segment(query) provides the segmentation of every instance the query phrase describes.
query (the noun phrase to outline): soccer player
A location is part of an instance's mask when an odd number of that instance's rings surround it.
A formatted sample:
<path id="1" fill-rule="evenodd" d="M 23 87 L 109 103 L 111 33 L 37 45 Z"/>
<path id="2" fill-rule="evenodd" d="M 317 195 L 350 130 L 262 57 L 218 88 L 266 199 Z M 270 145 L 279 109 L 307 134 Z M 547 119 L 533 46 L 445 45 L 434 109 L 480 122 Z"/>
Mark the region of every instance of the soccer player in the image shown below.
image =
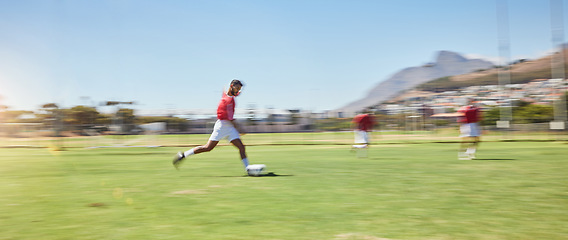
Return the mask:
<path id="1" fill-rule="evenodd" d="M 479 145 L 481 132 L 478 123 L 481 119 L 481 114 L 480 109 L 474 104 L 472 99 L 468 99 L 468 105 L 461 107 L 457 112 L 462 115 L 457 120 L 461 123 L 460 130 L 462 140 L 460 146 L 458 154 L 458 160 L 470 160 L 476 158 L 475 154 Z"/>
<path id="2" fill-rule="evenodd" d="M 249 164 L 244 145 L 240 138 L 240 133 L 238 132 L 244 133 L 234 118 L 235 104 L 235 97 L 239 95 L 243 84 L 240 80 L 231 80 L 229 90 L 223 93 L 222 97 L 217 109 L 217 120 L 214 126 L 213 131 L 208 141 L 205 145 L 196 147 L 184 152 L 178 152 L 173 161 L 173 165 L 178 168 L 182 161 L 186 158 L 192 155 L 208 152 L 214 149 L 221 139 L 226 138 L 236 147 L 238 148 L 242 162 L 246 171 Z"/>
<path id="3" fill-rule="evenodd" d="M 369 111 L 366 111 L 362 114 L 357 115 L 353 118 L 351 126 L 354 131 L 355 139 L 355 143 L 352 147 L 356 149 L 367 149 L 369 144 L 369 132 L 372 131 L 373 126 L 375 123 L 374 118 Z"/>

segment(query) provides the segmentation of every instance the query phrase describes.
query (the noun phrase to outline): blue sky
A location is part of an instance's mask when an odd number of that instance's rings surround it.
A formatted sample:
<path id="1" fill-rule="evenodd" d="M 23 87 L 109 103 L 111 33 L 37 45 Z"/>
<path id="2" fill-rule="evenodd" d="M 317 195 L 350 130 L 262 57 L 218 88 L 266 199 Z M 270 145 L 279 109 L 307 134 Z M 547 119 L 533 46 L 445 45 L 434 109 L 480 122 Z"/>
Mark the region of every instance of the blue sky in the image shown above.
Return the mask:
<path id="1" fill-rule="evenodd" d="M 181 1 L 107 0 L 90 1 L 34 0 L 0 0 L 0 103 L 14 109 L 34 110 L 45 103 L 55 102 L 64 107 L 102 102 L 106 100 L 135 101 L 134 109 L 215 109 L 223 88 L 233 78 L 242 79 L 246 85 L 243 93 L 237 100 L 237 108 L 244 108 L 254 103 L 257 108 L 300 109 L 321 111 L 335 109 L 364 96 L 369 89 L 403 68 L 421 65 L 434 60 L 437 51 L 447 50 L 478 58 L 495 59 L 499 56 L 496 0 L 459 1 L 447 0 L 415 1 L 351 0 L 185 0 Z M 539 0 L 509 1 L 510 59 L 542 57 L 552 49 L 550 2 Z M 563 25 L 568 29 L 568 14 L 564 14 Z M 560 0 L 567 10 L 568 0 Z"/>

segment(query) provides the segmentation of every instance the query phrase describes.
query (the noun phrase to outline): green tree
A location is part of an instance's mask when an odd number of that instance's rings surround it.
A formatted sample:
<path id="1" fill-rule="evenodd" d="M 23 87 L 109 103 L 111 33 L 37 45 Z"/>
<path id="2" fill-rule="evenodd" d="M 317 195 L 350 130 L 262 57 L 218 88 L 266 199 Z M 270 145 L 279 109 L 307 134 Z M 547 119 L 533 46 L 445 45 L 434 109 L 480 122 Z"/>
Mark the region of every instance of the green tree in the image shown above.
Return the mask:
<path id="1" fill-rule="evenodd" d="M 72 125 L 77 125 L 81 128 L 87 128 L 93 125 L 99 117 L 99 113 L 95 108 L 79 105 L 69 109 L 67 116 L 69 123 L 74 124 Z"/>
<path id="2" fill-rule="evenodd" d="M 46 121 L 49 121 L 55 119 L 56 115 L 56 113 L 59 109 L 59 107 L 57 104 L 53 103 L 46 103 L 48 104 L 43 104 L 40 109 L 40 114 L 42 118 Z"/>
<path id="3" fill-rule="evenodd" d="M 40 118 L 41 118 L 44 125 L 47 129 L 53 129 L 54 133 L 54 136 L 60 136 L 60 132 L 64 130 L 64 115 L 65 113 L 59 107 L 56 103 L 46 103 L 48 104 L 43 104 L 40 110 L 42 113 L 40 114 Z"/>
<path id="4" fill-rule="evenodd" d="M 500 107 L 492 107 L 492 108 L 488 110 L 483 112 L 482 115 L 481 125 L 485 125 L 487 126 L 494 125 L 492 126 L 496 125 L 496 122 L 500 120 Z"/>
<path id="5" fill-rule="evenodd" d="M 513 112 L 513 116 L 514 122 L 519 123 L 537 123 L 550 122 L 553 118 L 554 114 L 552 106 L 548 105 L 540 105 L 530 104 L 532 105 L 527 105 L 523 107 L 516 108 Z"/>
<path id="6" fill-rule="evenodd" d="M 135 125 L 134 125 L 136 117 L 133 109 L 123 108 L 122 108 L 117 111 L 116 116 L 117 122 L 114 124 L 118 124 L 123 132 L 128 132 L 132 131 L 135 127 Z"/>
<path id="7" fill-rule="evenodd" d="M 525 103 L 517 104 L 521 106 L 513 107 L 513 123 L 518 123 L 522 124 L 527 123 L 539 123 L 548 122 L 553 119 L 553 107 L 549 105 L 545 105 L 525 104 Z M 481 125 L 495 125 L 500 118 L 500 107 L 494 107 L 484 112 L 483 111 Z"/>
<path id="8" fill-rule="evenodd" d="M 524 108 L 525 107 L 529 106 L 531 103 L 530 102 L 519 100 L 521 101 L 518 101 L 515 103 L 516 107 Z"/>

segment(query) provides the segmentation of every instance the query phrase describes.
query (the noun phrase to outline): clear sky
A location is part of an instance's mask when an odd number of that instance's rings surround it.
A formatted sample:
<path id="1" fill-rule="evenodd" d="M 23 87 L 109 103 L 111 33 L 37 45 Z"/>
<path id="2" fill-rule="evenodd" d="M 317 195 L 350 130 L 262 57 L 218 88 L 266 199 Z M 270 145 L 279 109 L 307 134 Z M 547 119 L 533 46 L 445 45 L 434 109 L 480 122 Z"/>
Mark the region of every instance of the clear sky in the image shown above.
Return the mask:
<path id="1" fill-rule="evenodd" d="M 421 65 L 434 60 L 437 51 L 448 50 L 472 57 L 495 59 L 499 56 L 496 0 L 457 1 L 453 0 L 405 0 L 397 1 L 375 0 L 144 0 L 0 0 L 0 104 L 9 106 L 13 110 L 34 110 L 46 103 L 54 102 L 64 107 L 97 103 L 108 100 L 135 101 L 134 109 L 215 109 L 223 88 L 233 78 L 242 79 L 246 85 L 242 95 L 237 100 L 237 108 L 244 108 L 253 103 L 258 108 L 332 110 L 362 97 L 374 86 L 403 68 Z M 554 47 L 551 32 L 551 2 L 544 0 L 509 0 L 509 34 L 511 59 L 542 57 Z M 568 28 L 568 13 L 562 19 L 564 28 Z M 568 10 L 568 0 L 560 0 L 564 8 Z"/>

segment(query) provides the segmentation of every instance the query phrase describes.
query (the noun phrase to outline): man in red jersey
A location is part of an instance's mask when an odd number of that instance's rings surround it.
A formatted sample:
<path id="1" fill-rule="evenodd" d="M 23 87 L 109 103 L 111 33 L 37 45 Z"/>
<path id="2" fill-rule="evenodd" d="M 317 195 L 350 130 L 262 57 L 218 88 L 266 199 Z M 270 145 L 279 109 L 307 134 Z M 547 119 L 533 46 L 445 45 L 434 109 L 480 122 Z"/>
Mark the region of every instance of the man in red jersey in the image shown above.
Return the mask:
<path id="1" fill-rule="evenodd" d="M 230 84 L 229 90 L 223 93 L 222 97 L 217 109 L 217 120 L 214 126 L 214 128 L 208 142 L 204 145 L 193 148 L 185 152 L 178 152 L 173 161 L 173 165 L 177 168 L 185 158 L 192 155 L 210 151 L 214 149 L 221 139 L 226 138 L 236 147 L 238 148 L 242 162 L 246 171 L 249 164 L 244 145 L 241 140 L 239 132 L 243 133 L 243 132 L 234 117 L 235 107 L 235 97 L 239 95 L 243 84 L 240 80 L 234 79 Z"/>
<path id="2" fill-rule="evenodd" d="M 457 119 L 461 124 L 460 129 L 462 140 L 458 154 L 458 160 L 470 160 L 476 158 L 475 154 L 478 146 L 479 146 L 481 131 L 478 123 L 481 119 L 481 113 L 479 108 L 473 104 L 473 99 L 468 99 L 468 105 L 461 107 L 457 112 L 462 115 Z"/>
<path id="3" fill-rule="evenodd" d="M 352 129 L 354 129 L 355 143 L 352 147 L 358 149 L 364 149 L 368 148 L 369 142 L 369 133 L 372 129 L 375 123 L 374 118 L 369 110 L 363 113 L 355 116 L 352 121 Z"/>

